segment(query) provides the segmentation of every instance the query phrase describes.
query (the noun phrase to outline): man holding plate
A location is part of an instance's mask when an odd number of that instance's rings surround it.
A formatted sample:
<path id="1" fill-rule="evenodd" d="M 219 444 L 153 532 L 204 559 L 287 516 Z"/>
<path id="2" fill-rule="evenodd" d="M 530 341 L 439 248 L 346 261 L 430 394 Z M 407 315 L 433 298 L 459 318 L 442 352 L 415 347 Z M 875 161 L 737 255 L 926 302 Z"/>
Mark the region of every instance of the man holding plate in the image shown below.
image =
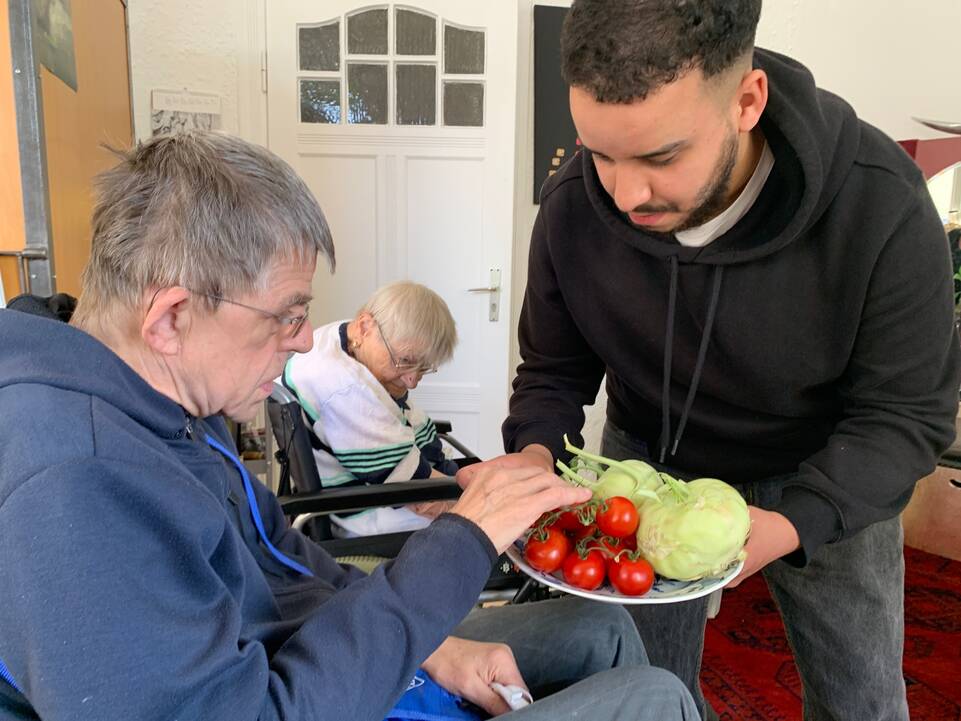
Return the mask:
<path id="1" fill-rule="evenodd" d="M 717 477 L 737 486 L 749 504 L 752 526 L 744 569 L 731 585 L 762 569 L 780 608 L 804 684 L 805 719 L 908 719 L 901 660 L 903 644 L 903 557 L 899 513 L 954 436 L 961 356 L 954 324 L 950 260 L 944 232 L 919 170 L 891 139 L 858 118 L 847 102 L 817 87 L 809 71 L 791 58 L 753 47 L 762 0 L 575 0 L 564 24 L 561 55 L 573 119 L 583 148 L 545 184 L 531 242 L 528 284 L 518 331 L 522 358 L 504 430 L 507 455 L 493 463 L 550 469 L 564 455 L 563 434 L 575 436 L 605 374 L 609 401 L 601 452 L 615 458 L 651 459 L 684 478 Z M 629 607 L 655 663 L 684 679 L 709 719 L 698 683 L 707 600 Z"/>

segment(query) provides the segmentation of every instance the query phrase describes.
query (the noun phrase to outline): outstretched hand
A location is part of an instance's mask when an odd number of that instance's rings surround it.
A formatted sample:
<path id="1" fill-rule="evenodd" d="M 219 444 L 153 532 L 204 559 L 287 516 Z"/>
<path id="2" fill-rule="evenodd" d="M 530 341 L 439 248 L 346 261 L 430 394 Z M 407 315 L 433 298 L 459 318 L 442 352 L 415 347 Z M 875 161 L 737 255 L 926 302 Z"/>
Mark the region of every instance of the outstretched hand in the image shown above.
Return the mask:
<path id="1" fill-rule="evenodd" d="M 503 644 L 477 642 L 449 636 L 424 663 L 422 667 L 443 688 L 472 702 L 494 716 L 502 714 L 511 710 L 503 698 L 490 688 L 490 684 L 494 682 L 526 688 L 511 649 Z"/>
<path id="2" fill-rule="evenodd" d="M 554 474 L 537 467 L 508 468 L 489 465 L 476 471 L 467 484 L 464 492 L 451 511 L 472 521 L 484 531 L 500 554 L 504 551 L 544 513 L 563 506 L 580 504 L 590 499 L 592 494 L 589 489 L 572 486 Z"/>

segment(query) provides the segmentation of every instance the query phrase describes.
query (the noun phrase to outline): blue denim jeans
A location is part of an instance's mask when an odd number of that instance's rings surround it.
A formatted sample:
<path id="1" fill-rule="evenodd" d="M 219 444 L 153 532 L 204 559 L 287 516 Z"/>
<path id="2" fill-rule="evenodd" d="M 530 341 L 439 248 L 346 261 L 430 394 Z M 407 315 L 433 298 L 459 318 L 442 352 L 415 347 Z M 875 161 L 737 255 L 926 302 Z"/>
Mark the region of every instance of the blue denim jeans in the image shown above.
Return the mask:
<path id="1" fill-rule="evenodd" d="M 567 597 L 561 599 L 479 610 L 472 613 L 451 635 L 472 640 L 504 643 L 510 646 L 522 675 L 532 692 L 536 703 L 496 718 L 506 721 L 555 721 L 559 719 L 580 719 L 584 721 L 696 721 L 699 717 L 693 699 L 679 679 L 666 671 L 651 666 L 632 619 L 621 606 Z"/>
<path id="2" fill-rule="evenodd" d="M 902 667 L 904 635 L 904 579 L 903 534 L 899 517 L 875 524 L 849 539 L 822 547 L 803 569 L 778 560 L 768 565 L 762 572 L 780 611 L 803 685 L 804 720 L 811 721 L 908 721 L 908 713 Z M 653 665 L 671 670 L 688 686 L 704 719 L 715 717 L 702 696 L 699 679 L 707 606 L 707 597 L 681 604 L 629 606 Z M 601 454 L 616 459 L 649 458 L 647 445 L 608 422 L 602 436 Z M 780 500 L 781 488 L 777 481 L 736 485 L 749 504 L 762 508 L 772 508 Z"/>

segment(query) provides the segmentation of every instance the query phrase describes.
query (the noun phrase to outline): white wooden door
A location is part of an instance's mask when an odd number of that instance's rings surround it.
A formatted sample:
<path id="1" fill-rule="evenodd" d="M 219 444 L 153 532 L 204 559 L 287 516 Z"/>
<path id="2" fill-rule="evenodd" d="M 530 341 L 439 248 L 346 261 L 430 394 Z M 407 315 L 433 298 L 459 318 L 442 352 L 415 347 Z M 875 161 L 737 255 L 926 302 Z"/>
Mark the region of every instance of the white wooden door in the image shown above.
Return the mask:
<path id="1" fill-rule="evenodd" d="M 266 5 L 268 124 L 269 147 L 294 166 L 320 201 L 333 231 L 337 256 L 335 277 L 319 269 L 314 284 L 313 323 L 351 317 L 375 288 L 400 278 L 429 285 L 446 300 L 457 322 L 460 341 L 452 361 L 435 374 L 426 377 L 412 396 L 432 417 L 452 420 L 455 435 L 484 458 L 502 452 L 500 425 L 506 414 L 509 389 L 510 302 L 516 100 L 517 22 L 515 3 L 468 0 L 423 0 L 402 4 L 359 5 L 347 0 L 270 0 Z M 468 292 L 491 285 L 492 270 L 499 274 L 499 292 Z"/>

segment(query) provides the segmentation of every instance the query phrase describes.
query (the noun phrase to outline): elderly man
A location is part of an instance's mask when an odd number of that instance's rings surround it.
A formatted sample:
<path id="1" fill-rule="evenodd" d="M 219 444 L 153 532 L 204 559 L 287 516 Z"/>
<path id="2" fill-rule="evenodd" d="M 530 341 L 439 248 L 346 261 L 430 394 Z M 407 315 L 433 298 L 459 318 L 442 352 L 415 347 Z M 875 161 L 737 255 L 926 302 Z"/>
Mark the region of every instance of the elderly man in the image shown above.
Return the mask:
<path id="1" fill-rule="evenodd" d="M 493 559 L 545 510 L 584 500 L 583 491 L 566 486 L 550 473 L 494 469 L 477 476 L 451 511 L 411 538 L 397 559 L 369 576 L 337 563 L 301 534 L 288 528 L 274 496 L 247 475 L 235 454 L 220 414 L 242 421 L 252 418 L 290 354 L 312 346 L 308 309 L 317 255 L 333 263 L 333 249 L 324 216 L 304 185 L 286 164 L 262 149 L 222 134 L 189 134 L 156 138 L 134 149 L 103 177 L 94 216 L 92 257 L 84 276 L 84 292 L 71 324 L 8 310 L 0 312 L 0 529 L 0 719 L 313 719 L 382 720 L 421 667 L 439 685 L 498 715 L 509 709 L 489 684 L 567 687 L 561 692 L 508 715 L 520 719 L 567 718 L 588 707 L 590 718 L 691 719 L 694 702 L 676 678 L 650 666 L 628 616 L 618 609 L 561 602 L 468 615 L 488 575 Z"/>

